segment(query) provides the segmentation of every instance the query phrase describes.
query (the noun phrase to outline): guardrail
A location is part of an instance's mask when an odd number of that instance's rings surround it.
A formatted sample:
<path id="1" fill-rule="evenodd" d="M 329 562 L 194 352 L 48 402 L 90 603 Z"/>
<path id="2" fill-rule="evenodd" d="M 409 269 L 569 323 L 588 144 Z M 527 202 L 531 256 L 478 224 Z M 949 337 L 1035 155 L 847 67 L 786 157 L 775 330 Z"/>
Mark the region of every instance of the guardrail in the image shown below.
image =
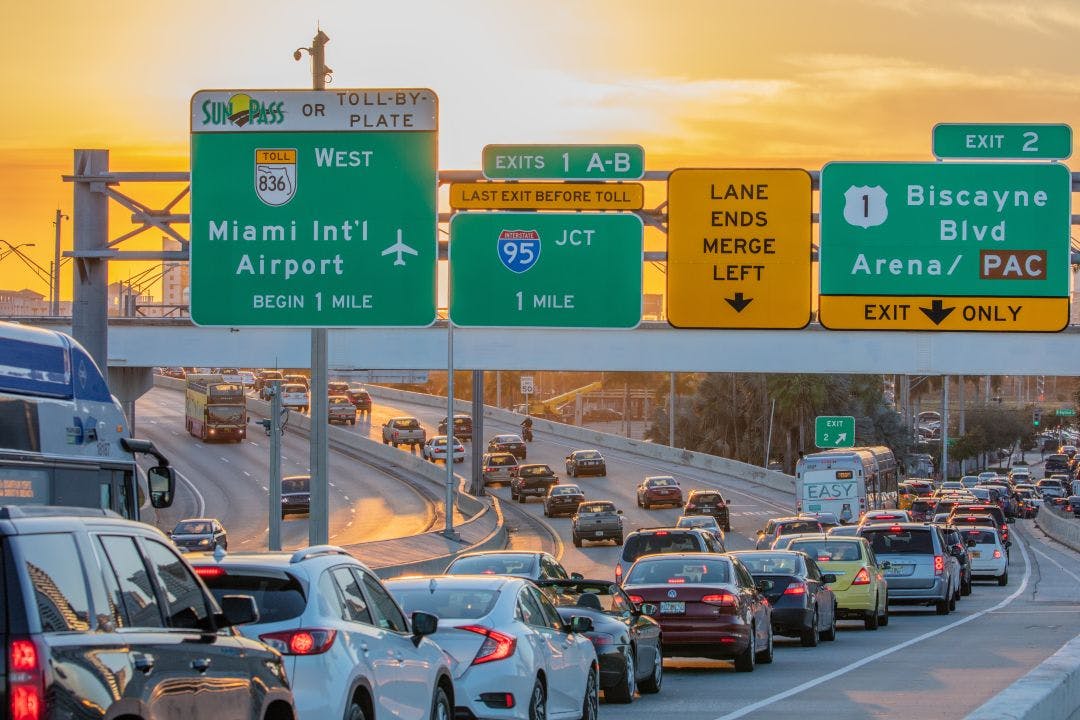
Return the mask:
<path id="1" fill-rule="evenodd" d="M 1046 535 L 1075 551 L 1080 552 L 1080 523 L 1070 515 L 1059 514 L 1054 508 L 1044 506 L 1035 517 L 1035 522 Z"/>
<path id="2" fill-rule="evenodd" d="M 534 429 L 577 442 L 585 446 L 601 446 L 665 462 L 684 465 L 710 471 L 723 476 L 794 495 L 794 478 L 786 474 L 741 462 L 703 453 L 675 448 L 542 419 L 534 418 Z M 445 409 L 448 401 L 442 397 L 368 384 L 367 389 L 372 396 L 390 400 L 396 400 Z M 517 426 L 526 416 L 486 405 L 483 417 Z M 455 400 L 455 411 L 469 413 L 472 409 L 471 401 Z"/>
<path id="3" fill-rule="evenodd" d="M 375 570 L 380 577 L 388 578 L 409 574 L 440 573 L 460 553 L 506 547 L 507 531 L 498 498 L 491 496 L 479 498 L 464 491 L 464 478 L 456 475 L 458 486 L 455 496 L 455 508 L 468 519 L 454 527 L 461 537 L 460 542 L 446 537 L 439 531 L 430 531 L 421 535 L 355 544 L 344 548 Z M 388 446 L 344 429 L 331 426 L 328 433 L 329 442 L 343 445 L 394 473 L 429 482 L 445 489 L 446 474 L 445 469 L 410 453 Z M 289 422 L 289 431 L 307 434 L 310 430 L 311 417 L 294 412 Z M 155 386 L 183 391 L 186 386 L 184 381 L 155 375 Z M 267 416 L 270 408 L 268 402 L 247 398 L 248 410 Z"/>
<path id="4" fill-rule="evenodd" d="M 1076 717 L 1080 702 L 1080 635 L 1067 643 L 1054 654 L 979 708 L 966 716 L 965 720 L 1041 720 Z"/>

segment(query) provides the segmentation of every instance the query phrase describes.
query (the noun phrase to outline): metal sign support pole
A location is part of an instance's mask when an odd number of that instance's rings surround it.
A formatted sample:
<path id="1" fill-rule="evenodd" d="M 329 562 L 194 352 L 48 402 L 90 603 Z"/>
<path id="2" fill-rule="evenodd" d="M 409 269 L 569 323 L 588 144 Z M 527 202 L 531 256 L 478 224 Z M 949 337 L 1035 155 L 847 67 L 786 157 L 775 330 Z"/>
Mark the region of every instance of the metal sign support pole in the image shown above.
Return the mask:
<path id="1" fill-rule="evenodd" d="M 482 476 L 482 452 L 477 448 L 482 448 L 484 433 L 484 372 L 480 370 L 473 370 L 473 387 L 472 415 L 473 421 L 471 482 L 473 495 L 484 495 L 484 484 Z"/>
<path id="2" fill-rule="evenodd" d="M 941 478 L 942 482 L 948 479 L 948 445 L 949 435 L 948 431 L 949 415 L 949 382 L 950 376 L 946 375 L 942 377 L 943 383 L 941 439 Z"/>
<path id="3" fill-rule="evenodd" d="M 281 442 L 282 434 L 281 419 L 282 409 L 280 380 L 272 383 L 270 409 L 269 432 L 270 457 L 269 494 L 268 550 L 273 551 L 281 551 L 281 537 L 282 515 L 281 501 L 282 487 L 281 462 Z"/>
<path id="4" fill-rule="evenodd" d="M 448 319 L 447 328 L 447 365 L 448 369 L 447 396 L 447 427 L 445 464 L 446 468 L 445 524 L 444 535 L 452 539 L 457 539 L 458 535 L 454 528 L 453 512 L 454 506 L 454 484 L 455 480 L 453 459 L 454 399 L 454 364 L 453 341 L 453 322 Z"/>

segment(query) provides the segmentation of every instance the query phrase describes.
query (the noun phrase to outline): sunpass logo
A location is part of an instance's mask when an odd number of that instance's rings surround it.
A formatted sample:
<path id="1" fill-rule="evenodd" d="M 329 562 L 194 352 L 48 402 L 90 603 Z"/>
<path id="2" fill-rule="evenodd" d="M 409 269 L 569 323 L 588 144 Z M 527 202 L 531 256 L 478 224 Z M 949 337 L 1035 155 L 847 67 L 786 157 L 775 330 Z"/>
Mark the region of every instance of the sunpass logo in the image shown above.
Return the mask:
<path id="1" fill-rule="evenodd" d="M 203 125 L 222 125 L 229 123 L 241 128 L 249 123 L 256 125 L 276 125 L 284 122 L 283 101 L 264 103 L 245 94 L 239 93 L 234 95 L 226 102 L 207 100 L 202 103 Z"/>

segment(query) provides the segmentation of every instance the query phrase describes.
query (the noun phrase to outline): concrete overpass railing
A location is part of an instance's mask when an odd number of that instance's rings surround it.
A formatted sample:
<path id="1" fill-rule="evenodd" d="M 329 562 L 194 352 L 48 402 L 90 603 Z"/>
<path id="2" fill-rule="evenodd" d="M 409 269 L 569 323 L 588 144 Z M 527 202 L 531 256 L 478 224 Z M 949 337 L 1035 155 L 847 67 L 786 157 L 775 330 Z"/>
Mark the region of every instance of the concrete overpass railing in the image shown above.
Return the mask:
<path id="1" fill-rule="evenodd" d="M 1061 514 L 1050 508 L 1043 508 L 1035 518 L 1035 522 L 1046 535 L 1075 551 L 1080 553 L 1080 522 L 1070 516 Z"/>
<path id="2" fill-rule="evenodd" d="M 665 446 L 556 422 L 534 418 L 534 429 L 587 446 L 600 446 L 645 457 L 663 462 L 711 471 L 719 476 L 746 482 L 794 495 L 794 478 L 783 473 L 713 455 Z M 412 403 L 446 409 L 446 398 L 386 387 L 369 385 L 367 389 L 373 397 Z M 500 422 L 517 425 L 524 419 L 523 415 L 485 405 L 485 417 Z M 472 412 L 471 400 L 455 400 L 456 412 Z"/>

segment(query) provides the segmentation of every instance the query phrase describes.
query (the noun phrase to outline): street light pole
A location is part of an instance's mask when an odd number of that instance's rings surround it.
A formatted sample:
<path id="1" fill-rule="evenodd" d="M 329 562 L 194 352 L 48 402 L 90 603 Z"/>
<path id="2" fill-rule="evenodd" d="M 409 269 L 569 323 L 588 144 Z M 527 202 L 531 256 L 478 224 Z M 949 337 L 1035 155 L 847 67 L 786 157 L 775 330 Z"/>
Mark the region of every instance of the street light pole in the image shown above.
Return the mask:
<path id="1" fill-rule="evenodd" d="M 53 223 L 55 227 L 55 234 L 54 257 L 51 277 L 52 277 L 50 298 L 51 302 L 51 316 L 56 317 L 60 315 L 59 309 L 60 301 L 60 277 L 61 255 L 61 228 L 62 220 L 66 219 L 70 220 L 69 216 L 65 214 L 59 209 L 56 209 Z"/>

